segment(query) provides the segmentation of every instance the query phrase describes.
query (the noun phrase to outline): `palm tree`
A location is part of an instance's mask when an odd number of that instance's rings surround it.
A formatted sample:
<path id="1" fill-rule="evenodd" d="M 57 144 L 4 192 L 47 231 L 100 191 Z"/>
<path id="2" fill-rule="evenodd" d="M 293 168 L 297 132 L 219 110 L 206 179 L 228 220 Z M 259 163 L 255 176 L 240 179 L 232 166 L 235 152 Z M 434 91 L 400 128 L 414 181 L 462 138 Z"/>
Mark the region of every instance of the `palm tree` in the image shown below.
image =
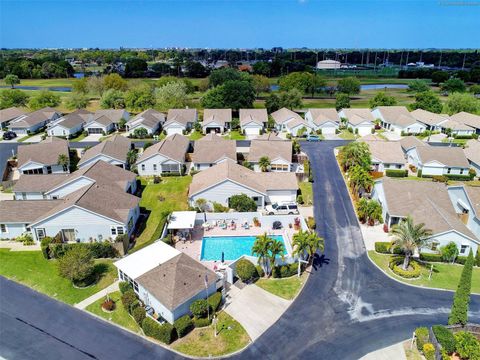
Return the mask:
<path id="1" fill-rule="evenodd" d="M 127 153 L 127 163 L 131 166 L 136 162 L 137 158 L 137 152 L 134 150 L 129 150 Z"/>
<path id="2" fill-rule="evenodd" d="M 399 246 L 404 251 L 405 255 L 403 266 L 403 270 L 407 270 L 409 265 L 410 259 L 416 249 L 418 249 L 428 244 L 429 240 L 428 239 L 432 234 L 432 230 L 425 228 L 425 223 L 414 224 L 413 219 L 409 216 L 399 223 L 393 226 L 389 235 L 393 237 L 392 246 L 392 250 L 395 246 Z"/>
<path id="3" fill-rule="evenodd" d="M 375 200 L 369 200 L 367 204 L 367 216 L 368 224 L 372 227 L 375 223 L 377 221 L 381 223 L 383 222 L 382 213 L 382 208 L 379 202 Z"/>
<path id="4" fill-rule="evenodd" d="M 65 169 L 69 164 L 69 157 L 65 154 L 59 154 L 57 161 L 57 164 Z"/>
<path id="5" fill-rule="evenodd" d="M 309 235 L 308 231 L 304 231 L 300 230 L 299 232 L 293 235 L 293 239 L 292 244 L 294 249 L 293 250 L 293 255 L 298 255 L 302 260 L 305 253 L 309 254 L 308 253 L 309 246 L 308 241 L 308 235 Z"/>
<path id="6" fill-rule="evenodd" d="M 364 142 L 352 142 L 342 148 L 339 153 L 339 160 L 345 172 L 352 167 L 358 165 L 365 169 L 365 170 L 369 170 L 371 165 L 371 154 L 368 145 Z"/>
<path id="7" fill-rule="evenodd" d="M 307 240 L 308 246 L 307 251 L 309 255 L 309 261 L 310 265 L 312 263 L 314 259 L 314 255 L 315 255 L 317 251 L 324 251 L 324 239 L 316 234 L 315 232 L 312 232 L 308 235 Z"/>
<path id="8" fill-rule="evenodd" d="M 368 215 L 368 201 L 366 198 L 362 198 L 358 201 L 357 206 L 357 214 L 359 218 L 360 222 L 364 223 L 367 221 Z"/>
<path id="9" fill-rule="evenodd" d="M 369 172 L 364 168 L 356 164 L 351 170 L 349 174 L 349 183 L 355 195 L 358 195 L 361 189 L 363 189 L 368 192 L 373 187 L 374 183 L 373 179 Z"/>
<path id="10" fill-rule="evenodd" d="M 279 254 L 283 260 L 284 256 L 285 247 L 282 241 L 278 240 L 272 239 L 270 243 L 269 249 L 270 253 L 269 261 L 271 265 L 271 269 L 272 271 L 275 266 L 276 260 L 276 258 Z"/>
<path id="11" fill-rule="evenodd" d="M 259 166 L 262 172 L 267 172 L 271 164 L 270 159 L 266 156 L 262 156 L 259 160 Z"/>
<path id="12" fill-rule="evenodd" d="M 269 268 L 268 264 L 269 262 L 270 248 L 270 244 L 272 239 L 268 237 L 266 231 L 263 235 L 257 236 L 252 249 L 252 255 L 258 256 L 258 262 L 261 265 L 266 275 L 269 273 Z"/>

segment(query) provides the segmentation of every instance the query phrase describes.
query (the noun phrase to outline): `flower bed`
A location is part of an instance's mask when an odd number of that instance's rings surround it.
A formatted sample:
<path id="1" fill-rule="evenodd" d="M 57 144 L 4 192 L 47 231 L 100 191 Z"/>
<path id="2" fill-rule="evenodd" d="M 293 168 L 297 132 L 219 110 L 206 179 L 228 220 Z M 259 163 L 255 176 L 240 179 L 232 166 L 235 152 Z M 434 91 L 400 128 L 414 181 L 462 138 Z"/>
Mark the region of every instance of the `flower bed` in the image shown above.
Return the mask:
<path id="1" fill-rule="evenodd" d="M 395 274 L 404 278 L 412 279 L 414 278 L 418 278 L 420 275 L 420 271 L 421 271 L 419 263 L 413 260 L 410 261 L 408 270 L 404 270 L 402 267 L 404 259 L 403 257 L 394 257 L 390 260 L 389 265 L 389 267 Z"/>

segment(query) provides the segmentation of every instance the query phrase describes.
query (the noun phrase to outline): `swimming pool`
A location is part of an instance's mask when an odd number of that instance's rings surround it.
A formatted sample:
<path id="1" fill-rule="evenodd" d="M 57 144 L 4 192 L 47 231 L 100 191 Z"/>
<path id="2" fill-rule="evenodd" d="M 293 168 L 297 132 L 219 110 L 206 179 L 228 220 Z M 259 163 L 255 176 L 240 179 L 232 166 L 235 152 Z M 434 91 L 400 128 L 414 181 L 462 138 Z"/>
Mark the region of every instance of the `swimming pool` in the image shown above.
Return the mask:
<path id="1" fill-rule="evenodd" d="M 214 260 L 221 260 L 223 251 L 224 254 L 224 260 L 232 261 L 237 259 L 243 255 L 247 255 L 252 256 L 251 250 L 256 239 L 256 236 L 220 236 L 218 237 L 203 237 L 201 255 L 201 260 L 213 261 Z M 276 240 L 280 240 L 285 246 L 283 236 L 279 235 L 271 235 L 270 237 Z M 286 249 L 283 254 L 287 254 Z"/>

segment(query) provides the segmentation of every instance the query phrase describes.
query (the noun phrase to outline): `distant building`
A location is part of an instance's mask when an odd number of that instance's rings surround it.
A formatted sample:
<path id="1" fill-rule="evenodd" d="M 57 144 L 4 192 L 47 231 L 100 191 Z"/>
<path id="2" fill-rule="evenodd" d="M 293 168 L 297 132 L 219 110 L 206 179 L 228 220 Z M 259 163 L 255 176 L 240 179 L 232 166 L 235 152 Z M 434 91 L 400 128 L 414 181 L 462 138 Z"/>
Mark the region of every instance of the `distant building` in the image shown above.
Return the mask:
<path id="1" fill-rule="evenodd" d="M 316 68 L 321 70 L 336 69 L 340 69 L 341 65 L 342 64 L 338 61 L 332 60 L 323 60 L 318 62 Z"/>

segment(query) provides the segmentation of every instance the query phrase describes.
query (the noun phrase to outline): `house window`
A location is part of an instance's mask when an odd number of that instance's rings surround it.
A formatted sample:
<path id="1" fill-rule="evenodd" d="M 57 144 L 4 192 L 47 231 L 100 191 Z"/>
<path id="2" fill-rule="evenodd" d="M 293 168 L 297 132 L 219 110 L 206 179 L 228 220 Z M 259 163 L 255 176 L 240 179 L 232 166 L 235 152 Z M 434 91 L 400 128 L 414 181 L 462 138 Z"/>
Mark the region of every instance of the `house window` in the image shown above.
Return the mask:
<path id="1" fill-rule="evenodd" d="M 461 245 L 460 254 L 465 254 L 467 251 L 469 247 L 469 245 Z"/>
<path id="2" fill-rule="evenodd" d="M 144 171 L 145 171 L 145 164 L 141 164 L 141 170 Z"/>
<path id="3" fill-rule="evenodd" d="M 22 192 L 22 199 L 25 200 L 26 200 L 27 196 L 25 192 Z"/>
<path id="4" fill-rule="evenodd" d="M 289 165 L 285 164 L 272 164 L 271 166 L 271 170 L 274 171 L 288 171 L 289 169 Z"/>
<path id="5" fill-rule="evenodd" d="M 8 231 L 7 232 L 7 228 L 6 224 L 0 224 L 0 233 L 7 233 Z"/>
<path id="6" fill-rule="evenodd" d="M 54 200 L 57 200 L 59 198 L 58 195 L 56 195 L 52 196 L 53 201 Z"/>
<path id="7" fill-rule="evenodd" d="M 63 165 L 63 171 L 66 172 L 68 171 L 68 165 Z"/>
<path id="8" fill-rule="evenodd" d="M 402 165 L 401 164 L 397 164 L 396 167 L 397 169 L 401 169 L 402 167 Z"/>
<path id="9" fill-rule="evenodd" d="M 438 247 L 439 243 L 437 242 L 432 242 L 431 245 L 431 250 L 433 251 L 437 251 L 438 249 Z"/>
<path id="10" fill-rule="evenodd" d="M 44 238 L 45 238 L 46 234 L 45 233 L 45 229 L 43 228 L 37 228 L 36 230 L 36 234 L 38 239 L 41 240 Z"/>
<path id="11" fill-rule="evenodd" d="M 156 171 L 157 171 L 157 164 L 153 164 L 153 170 Z"/>
<path id="12" fill-rule="evenodd" d="M 124 280 L 124 275 L 122 271 L 120 269 L 119 272 L 119 276 L 121 280 Z"/>
<path id="13" fill-rule="evenodd" d="M 117 234 L 117 229 L 115 227 L 111 227 L 111 235 L 116 236 Z"/>
<path id="14" fill-rule="evenodd" d="M 118 226 L 120 227 L 117 227 L 117 234 L 119 235 L 123 235 L 124 233 L 124 228 L 122 226 Z"/>
<path id="15" fill-rule="evenodd" d="M 460 169 L 460 175 L 463 175 L 464 171 L 464 169 Z"/>
<path id="16" fill-rule="evenodd" d="M 161 168 L 162 173 L 173 173 L 171 172 L 178 173 L 179 171 L 179 169 L 178 164 L 163 164 L 162 163 Z"/>
<path id="17" fill-rule="evenodd" d="M 448 168 L 447 170 L 447 174 L 450 174 L 451 172 L 451 168 Z"/>
<path id="18" fill-rule="evenodd" d="M 52 173 L 52 169 L 51 166 L 47 166 L 46 168 L 47 172 L 47 174 L 51 174 Z"/>
<path id="19" fill-rule="evenodd" d="M 136 281 L 133 281 L 133 286 L 135 291 L 138 292 L 139 291 L 138 284 Z"/>

